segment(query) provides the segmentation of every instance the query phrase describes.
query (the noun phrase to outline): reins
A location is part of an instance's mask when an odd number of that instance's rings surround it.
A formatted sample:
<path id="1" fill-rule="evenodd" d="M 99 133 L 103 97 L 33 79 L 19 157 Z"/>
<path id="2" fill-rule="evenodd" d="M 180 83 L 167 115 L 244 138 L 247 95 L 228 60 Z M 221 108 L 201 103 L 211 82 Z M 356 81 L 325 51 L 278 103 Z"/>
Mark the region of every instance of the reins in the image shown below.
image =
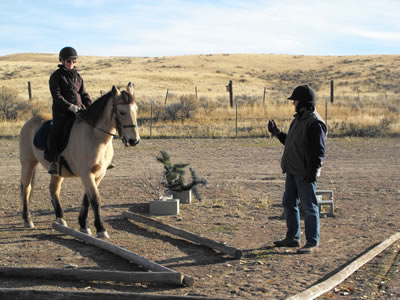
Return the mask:
<path id="1" fill-rule="evenodd" d="M 136 124 L 124 125 L 122 125 L 118 118 L 116 111 L 115 96 L 113 96 L 113 105 L 111 115 L 111 119 L 115 113 L 116 128 L 118 135 L 113 134 L 107 131 L 97 127 L 93 125 L 84 119 L 82 118 L 77 114 L 76 113 L 76 118 L 79 120 L 84 122 L 88 124 L 94 128 L 115 138 L 119 136 L 120 138 L 121 136 L 121 128 L 136 128 L 137 126 Z"/>
<path id="2" fill-rule="evenodd" d="M 98 131 L 102 131 L 102 132 L 114 137 L 115 138 L 119 136 L 114 134 L 113 134 L 109 132 L 95 126 L 91 124 L 84 119 L 82 118 L 77 114 L 76 113 L 76 118 L 81 121 L 82 121 L 91 126 L 95 129 L 100 130 Z"/>

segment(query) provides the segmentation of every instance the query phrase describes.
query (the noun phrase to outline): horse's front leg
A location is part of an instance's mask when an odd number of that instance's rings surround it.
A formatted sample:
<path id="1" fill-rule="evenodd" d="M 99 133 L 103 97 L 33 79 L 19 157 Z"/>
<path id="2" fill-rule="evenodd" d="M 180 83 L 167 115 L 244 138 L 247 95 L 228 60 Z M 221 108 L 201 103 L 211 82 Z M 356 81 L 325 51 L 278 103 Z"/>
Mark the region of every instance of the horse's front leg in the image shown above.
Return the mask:
<path id="1" fill-rule="evenodd" d="M 89 235 L 91 235 L 91 231 L 89 227 L 87 226 L 87 222 L 89 206 L 89 199 L 86 193 L 83 198 L 80 212 L 78 220 L 79 222 L 80 227 L 80 231 Z"/>
<path id="2" fill-rule="evenodd" d="M 101 201 L 98 190 L 97 186 L 100 181 L 102 177 L 97 179 L 94 178 L 92 173 L 88 178 L 82 178 L 83 184 L 85 185 L 86 193 L 83 201 L 79 218 L 81 228 L 81 232 L 87 229 L 86 223 L 88 212 L 88 202 L 91 205 L 94 213 L 94 223 L 97 233 L 97 238 L 110 238 L 104 226 L 103 220 L 101 214 Z"/>
<path id="3" fill-rule="evenodd" d="M 65 226 L 67 226 L 67 224 L 65 220 L 64 219 L 64 212 L 61 205 L 60 198 L 60 192 L 62 183 L 64 179 L 63 177 L 53 176 L 51 176 L 51 178 L 49 188 L 52 205 L 53 205 L 56 217 L 56 222 L 57 222 Z"/>

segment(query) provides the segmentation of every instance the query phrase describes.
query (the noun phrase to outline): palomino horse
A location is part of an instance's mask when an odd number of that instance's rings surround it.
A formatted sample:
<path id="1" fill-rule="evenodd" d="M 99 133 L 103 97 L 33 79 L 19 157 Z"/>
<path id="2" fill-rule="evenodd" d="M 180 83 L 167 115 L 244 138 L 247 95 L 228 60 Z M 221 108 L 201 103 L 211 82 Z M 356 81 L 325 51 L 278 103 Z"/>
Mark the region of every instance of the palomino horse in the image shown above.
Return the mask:
<path id="1" fill-rule="evenodd" d="M 112 160 L 114 152 L 112 142 L 114 136 L 117 132 L 126 146 L 134 146 L 138 144 L 140 139 L 137 124 L 137 107 L 134 95 L 133 84 L 129 83 L 125 92 L 113 86 L 111 91 L 98 99 L 85 111 L 77 117 L 72 127 L 68 144 L 61 154 L 70 167 L 61 166 L 59 174 L 51 176 L 49 190 L 56 217 L 56 222 L 66 225 L 64 214 L 59 198 L 61 185 L 65 177 L 74 177 L 79 176 L 85 188 L 85 193 L 83 199 L 79 216 L 80 231 L 91 235 L 90 229 L 87 225 L 88 209 L 91 204 L 94 214 L 94 224 L 96 228 L 98 237 L 103 238 L 109 237 L 103 223 L 100 207 L 100 199 L 98 189 L 98 185 L 105 175 L 106 171 Z M 38 115 L 27 121 L 21 130 L 20 135 L 21 190 L 21 196 L 23 204 L 23 216 L 25 227 L 34 228 L 29 208 L 35 168 L 39 161 L 47 169 L 49 162 L 44 159 L 44 152 L 33 145 L 34 136 L 48 117 Z"/>

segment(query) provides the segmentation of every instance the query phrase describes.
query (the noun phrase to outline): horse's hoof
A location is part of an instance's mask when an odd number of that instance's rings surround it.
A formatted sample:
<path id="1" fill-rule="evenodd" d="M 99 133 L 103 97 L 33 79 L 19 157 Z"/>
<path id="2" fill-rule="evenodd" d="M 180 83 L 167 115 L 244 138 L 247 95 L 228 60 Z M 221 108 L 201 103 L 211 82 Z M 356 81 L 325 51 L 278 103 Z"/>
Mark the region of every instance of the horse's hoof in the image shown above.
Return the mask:
<path id="1" fill-rule="evenodd" d="M 101 231 L 103 232 L 98 232 L 97 234 L 97 238 L 108 239 L 110 238 L 107 232 L 108 231 Z"/>
<path id="2" fill-rule="evenodd" d="M 68 227 L 67 223 L 66 222 L 63 218 L 56 218 L 56 222 L 66 227 Z"/>
<path id="3" fill-rule="evenodd" d="M 34 229 L 35 228 L 33 223 L 31 220 L 30 222 L 26 222 L 24 223 L 24 227 L 27 228 Z"/>
<path id="4" fill-rule="evenodd" d="M 90 229 L 91 228 L 82 228 L 81 227 L 80 232 L 84 233 L 88 235 L 92 235 L 92 233 Z"/>

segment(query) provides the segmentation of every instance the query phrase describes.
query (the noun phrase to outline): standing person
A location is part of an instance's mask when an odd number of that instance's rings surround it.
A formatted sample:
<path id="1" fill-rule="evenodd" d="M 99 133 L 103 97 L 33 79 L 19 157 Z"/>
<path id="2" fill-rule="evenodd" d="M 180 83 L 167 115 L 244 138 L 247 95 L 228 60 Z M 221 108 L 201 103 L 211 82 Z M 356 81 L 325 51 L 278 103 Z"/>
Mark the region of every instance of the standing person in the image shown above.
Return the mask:
<path id="1" fill-rule="evenodd" d="M 273 242 L 276 247 L 300 247 L 300 224 L 299 201 L 304 213 L 305 232 L 306 242 L 302 248 L 298 249 L 297 253 L 310 253 L 314 251 L 319 244 L 320 234 L 320 227 L 319 212 L 316 194 L 317 176 L 319 176 L 322 163 L 325 153 L 325 147 L 327 128 L 324 122 L 315 109 L 316 103 L 316 96 L 314 90 L 307 85 L 302 85 L 295 88 L 292 94 L 288 99 L 293 101 L 296 113 L 287 134 L 280 131 L 273 120 L 269 120 L 268 125 L 268 131 L 280 141 L 285 146 L 281 161 L 281 168 L 286 175 L 285 188 L 282 202 L 287 226 L 287 231 L 285 239 Z"/>
<path id="2" fill-rule="evenodd" d="M 59 54 L 59 61 L 62 63 L 58 65 L 58 69 L 50 76 L 49 83 L 50 91 L 53 99 L 52 112 L 53 116 L 48 149 L 45 154 L 45 158 L 50 162 L 48 169 L 48 174 L 56 174 L 58 169 L 58 155 L 59 149 L 62 145 L 64 137 L 64 129 L 71 126 L 78 111 L 85 109 L 93 102 L 85 89 L 83 80 L 76 68 L 76 62 L 78 58 L 77 51 L 71 47 L 64 47 Z"/>

